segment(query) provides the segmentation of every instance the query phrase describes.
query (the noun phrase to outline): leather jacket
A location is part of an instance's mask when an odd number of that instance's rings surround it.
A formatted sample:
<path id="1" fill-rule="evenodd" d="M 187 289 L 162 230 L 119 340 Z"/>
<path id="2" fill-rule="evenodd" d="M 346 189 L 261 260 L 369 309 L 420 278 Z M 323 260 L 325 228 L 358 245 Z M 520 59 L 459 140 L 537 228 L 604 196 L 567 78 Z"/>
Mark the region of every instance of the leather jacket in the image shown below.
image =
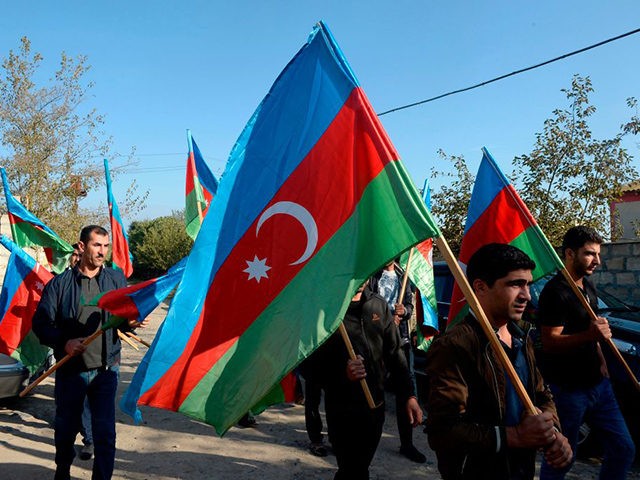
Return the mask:
<path id="1" fill-rule="evenodd" d="M 465 319 L 445 334 L 434 341 L 427 353 L 426 370 L 429 380 L 429 391 L 427 403 L 427 423 L 429 444 L 438 456 L 438 467 L 443 479 L 511 479 L 514 469 L 521 473 L 516 478 L 534 478 L 536 449 L 508 449 L 504 421 L 506 406 L 506 375 L 485 334 L 475 317 L 468 315 Z M 526 344 L 525 354 L 529 371 L 529 381 L 525 387 L 536 407 L 553 413 L 555 425 L 559 428 L 559 423 L 551 394 L 536 367 L 533 346 L 528 334 L 528 330 L 524 331 L 511 322 L 509 328 L 513 335 L 520 337 Z"/>

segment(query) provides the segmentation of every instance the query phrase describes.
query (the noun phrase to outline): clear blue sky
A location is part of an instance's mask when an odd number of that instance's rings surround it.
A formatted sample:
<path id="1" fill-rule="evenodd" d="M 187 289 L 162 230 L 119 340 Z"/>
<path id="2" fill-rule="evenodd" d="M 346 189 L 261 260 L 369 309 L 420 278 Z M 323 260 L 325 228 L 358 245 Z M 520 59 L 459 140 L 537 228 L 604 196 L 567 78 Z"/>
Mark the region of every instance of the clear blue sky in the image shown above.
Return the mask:
<path id="1" fill-rule="evenodd" d="M 92 2 L 74 1 L 3 2 L 0 18 L 0 55 L 5 57 L 9 49 L 17 49 L 22 35 L 31 38 L 33 49 L 45 55 L 44 67 L 53 72 L 60 53 L 88 55 L 95 86 L 90 104 L 106 115 L 106 130 L 114 139 L 113 153 L 127 154 L 135 145 L 139 164 L 131 174 L 119 176 L 113 190 L 117 198 L 122 197 L 133 176 L 149 192 L 148 207 L 140 217 L 152 218 L 183 208 L 187 127 L 191 131 L 213 172 L 219 177 L 236 138 L 282 68 L 299 49 L 317 20 L 322 19 L 329 25 L 377 112 L 466 86 L 537 63 L 640 27 L 640 1 L 486 1 L 480 2 L 384 1 L 179 1 Z M 640 33 L 569 59 L 476 90 L 382 117 L 383 123 L 416 183 L 420 187 L 437 160 L 437 149 L 466 156 L 474 173 L 485 145 L 508 174 L 513 156 L 531 152 L 535 137 L 554 108 L 566 105 L 560 89 L 568 87 L 574 73 L 591 76 L 596 91 L 591 100 L 599 108 L 594 121 L 596 137 L 611 136 L 630 115 L 624 99 L 640 95 Z M 103 188 L 84 200 L 86 206 L 106 202 Z M 640 166 L 640 147 L 632 140 L 627 146 Z M 115 156 L 111 160 L 112 170 L 123 162 Z M 134 219 L 123 218 L 127 225 Z"/>

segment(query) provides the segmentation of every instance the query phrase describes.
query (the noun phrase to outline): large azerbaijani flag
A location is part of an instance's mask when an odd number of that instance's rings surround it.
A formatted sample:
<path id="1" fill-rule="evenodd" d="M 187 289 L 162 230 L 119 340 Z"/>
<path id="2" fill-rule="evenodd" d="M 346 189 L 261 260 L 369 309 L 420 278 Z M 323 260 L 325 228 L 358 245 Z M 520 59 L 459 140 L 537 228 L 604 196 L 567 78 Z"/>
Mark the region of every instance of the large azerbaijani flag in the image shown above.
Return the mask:
<path id="1" fill-rule="evenodd" d="M 39 247 L 43 248 L 52 271 L 57 274 L 62 272 L 67 268 L 70 255 L 73 253 L 73 247 L 61 238 L 38 218 L 34 215 L 11 194 L 5 170 L 0 168 L 5 195 L 8 214 L 13 240 L 20 248 Z"/>
<path id="2" fill-rule="evenodd" d="M 129 278 L 133 272 L 133 258 L 129 250 L 128 240 L 118 207 L 112 192 L 111 179 L 108 164 L 108 160 L 104 158 L 104 164 L 107 192 L 107 196 L 110 218 L 110 224 L 112 235 L 111 243 L 112 245 L 112 267 L 122 271 L 126 278 Z"/>
<path id="3" fill-rule="evenodd" d="M 510 244 L 524 251 L 536 262 L 536 269 L 532 272 L 534 281 L 564 266 L 555 251 L 544 235 L 526 206 L 500 169 L 486 148 L 483 148 L 483 156 L 475 182 L 469 206 L 464 234 L 459 257 L 459 261 L 464 271 L 471 256 L 483 245 L 496 242 Z M 460 288 L 455 284 L 453 291 L 449 316 L 449 325 L 453 325 L 463 318 L 469 310 Z"/>
<path id="4" fill-rule="evenodd" d="M 43 267 L 6 236 L 0 235 L 0 242 L 11 254 L 8 262 L 0 295 L 0 352 L 11 356 L 22 362 L 32 374 L 41 366 L 47 356 L 48 348 L 41 345 L 31 330 L 32 326 L 32 319 L 44 288 L 53 275 Z"/>
<path id="5" fill-rule="evenodd" d="M 108 311 L 112 314 L 121 318 L 142 321 L 171 293 L 181 280 L 186 266 L 187 256 L 169 269 L 165 275 L 129 286 L 99 294 L 87 303 Z"/>
<path id="6" fill-rule="evenodd" d="M 416 314 L 419 325 L 417 329 L 417 348 L 426 351 L 438 329 L 438 312 L 433 269 L 433 239 L 430 238 L 415 246 L 408 272 L 409 279 L 418 288 L 419 296 L 416 302 L 417 306 Z M 423 200 L 430 212 L 431 208 L 430 187 L 427 179 L 424 184 L 423 193 Z M 400 259 L 401 266 L 406 270 L 409 256 L 409 252 L 405 252 Z"/>
<path id="7" fill-rule="evenodd" d="M 356 289 L 377 269 L 409 247 L 439 232 L 355 76 L 325 24 L 317 24 L 306 43 L 279 76 L 241 134 L 231 154 L 217 194 L 189 256 L 185 273 L 161 329 L 137 370 L 120 404 L 123 410 L 141 420 L 138 404 L 178 411 L 213 425 L 221 435 L 262 398 L 282 379 L 337 329 Z"/>
<path id="8" fill-rule="evenodd" d="M 186 173 L 185 212 L 184 214 L 187 234 L 195 240 L 205 216 L 208 211 L 210 204 L 218 189 L 218 183 L 214 176 L 205 162 L 201 153 L 191 134 L 191 130 L 187 130 L 188 149 L 189 148 Z"/>

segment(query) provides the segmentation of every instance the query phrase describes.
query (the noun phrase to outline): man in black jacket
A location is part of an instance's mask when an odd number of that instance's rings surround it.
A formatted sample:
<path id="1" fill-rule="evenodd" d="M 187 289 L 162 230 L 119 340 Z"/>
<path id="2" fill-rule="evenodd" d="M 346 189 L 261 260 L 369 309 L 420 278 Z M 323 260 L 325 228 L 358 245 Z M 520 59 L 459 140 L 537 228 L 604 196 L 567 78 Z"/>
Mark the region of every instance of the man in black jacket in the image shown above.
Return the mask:
<path id="1" fill-rule="evenodd" d="M 127 286 L 123 273 L 103 266 L 109 245 L 108 232 L 100 226 L 92 225 L 81 230 L 79 245 L 82 252 L 80 260 L 77 265 L 53 278 L 46 286 L 33 319 L 33 330 L 43 344 L 52 347 L 57 361 L 69 354 L 72 359 L 57 370 L 55 386 L 56 414 L 55 423 L 56 469 L 55 480 L 65 480 L 70 478 L 70 467 L 75 456 L 74 443 L 77 434 L 80 430 L 84 399 L 88 398 L 92 415 L 92 426 L 95 449 L 92 479 L 110 479 L 114 468 L 115 452 L 115 397 L 117 389 L 121 346 L 117 333 L 114 329 L 108 329 L 93 342 L 86 346 L 82 342 L 109 320 L 109 314 L 97 307 L 84 305 L 97 294 Z M 133 321 L 121 327 L 125 329 L 139 324 Z"/>
<path id="2" fill-rule="evenodd" d="M 403 298 L 399 298 L 402 288 L 403 270 L 396 261 L 389 261 L 384 268 L 372 276 L 369 283 L 369 287 L 373 292 L 377 293 L 386 300 L 391 310 L 394 322 L 398 328 L 400 340 L 400 347 L 404 355 L 408 366 L 413 387 L 413 395 L 417 397 L 414 367 L 414 359 L 409 321 L 413 312 L 413 293 L 407 284 Z M 404 406 L 404 399 L 396 395 L 396 417 L 400 442 L 400 453 L 412 461 L 423 464 L 427 458 L 413 445 L 413 429 Z"/>
<path id="3" fill-rule="evenodd" d="M 350 359 L 344 343 L 339 333 L 335 334 L 311 356 L 318 380 L 325 387 L 325 404 L 329 437 L 338 463 L 338 470 L 334 480 L 365 480 L 369 478 L 369 468 L 381 436 L 384 419 L 384 382 L 386 373 L 390 372 L 397 386 L 397 393 L 403 400 L 403 407 L 407 409 L 409 419 L 414 427 L 421 423 L 422 412 L 413 393 L 407 365 L 400 347 L 399 335 L 388 305 L 384 299 L 363 286 L 353 298 L 344 318 L 344 324 L 357 355 L 357 360 Z M 377 408 L 371 409 L 368 405 L 359 380 L 365 378 Z"/>

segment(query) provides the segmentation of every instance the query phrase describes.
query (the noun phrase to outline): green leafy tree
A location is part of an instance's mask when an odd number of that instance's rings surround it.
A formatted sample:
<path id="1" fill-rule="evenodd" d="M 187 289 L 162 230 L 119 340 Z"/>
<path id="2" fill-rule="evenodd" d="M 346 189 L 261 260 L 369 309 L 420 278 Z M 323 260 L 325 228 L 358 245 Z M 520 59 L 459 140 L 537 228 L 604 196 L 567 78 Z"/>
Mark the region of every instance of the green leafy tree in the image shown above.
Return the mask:
<path id="1" fill-rule="evenodd" d="M 589 225 L 615 240 L 616 231 L 611 232 L 609 203 L 620 197 L 624 185 L 637 178 L 637 171 L 631 166 L 632 156 L 621 146 L 624 133 L 634 133 L 630 126 L 628 132 L 623 131 L 608 139 L 595 138 L 588 122 L 597 108 L 589 102 L 589 95 L 594 91 L 590 79 L 576 75 L 572 81 L 571 88 L 563 90 L 569 103 L 567 108 L 553 110 L 553 116 L 545 121 L 543 131 L 537 134 L 535 146 L 531 154 L 518 156 L 513 161 L 517 183 L 521 196 L 553 245 L 559 245 L 566 229 L 577 224 Z"/>
<path id="2" fill-rule="evenodd" d="M 194 241 L 188 236 L 185 230 L 182 212 L 174 212 L 170 215 L 157 218 L 152 220 L 138 221 L 132 223 L 128 231 L 129 244 L 134 258 L 134 275 L 138 278 L 145 279 L 164 274 L 168 269 L 189 253 Z"/>
<path id="3" fill-rule="evenodd" d="M 453 172 L 433 170 L 431 177 L 444 179 L 446 183 L 438 190 L 432 194 L 432 212 L 436 219 L 444 237 L 447 241 L 453 253 L 457 256 L 461 246 L 469 203 L 475 178 L 470 172 L 463 156 L 449 156 L 443 151 L 439 149 L 438 154 L 441 162 L 447 162 L 453 164 Z"/>
<path id="4" fill-rule="evenodd" d="M 634 113 L 628 122 L 627 122 L 621 126 L 622 131 L 626 134 L 636 135 L 640 134 L 640 116 L 638 110 L 638 103 L 636 97 L 629 97 L 627 100 L 627 106 L 634 111 Z"/>
<path id="5" fill-rule="evenodd" d="M 104 117 L 87 105 L 93 83 L 86 79 L 90 67 L 85 56 L 71 57 L 62 52 L 57 70 L 49 80 L 39 81 L 45 76 L 41 69 L 43 56 L 32 51 L 31 43 L 27 37 L 22 37 L 18 52 L 10 51 L 0 67 L 0 138 L 3 148 L 0 152 L 0 160 L 7 171 L 12 192 L 22 200 L 25 206 L 70 243 L 75 242 L 80 227 L 89 223 L 106 223 L 107 207 L 92 210 L 80 207 L 79 202 L 91 190 L 104 183 L 102 158 L 108 155 L 111 140 L 103 133 Z M 134 191 L 120 206 L 122 211 L 143 206 L 145 195 L 135 197 Z"/>

